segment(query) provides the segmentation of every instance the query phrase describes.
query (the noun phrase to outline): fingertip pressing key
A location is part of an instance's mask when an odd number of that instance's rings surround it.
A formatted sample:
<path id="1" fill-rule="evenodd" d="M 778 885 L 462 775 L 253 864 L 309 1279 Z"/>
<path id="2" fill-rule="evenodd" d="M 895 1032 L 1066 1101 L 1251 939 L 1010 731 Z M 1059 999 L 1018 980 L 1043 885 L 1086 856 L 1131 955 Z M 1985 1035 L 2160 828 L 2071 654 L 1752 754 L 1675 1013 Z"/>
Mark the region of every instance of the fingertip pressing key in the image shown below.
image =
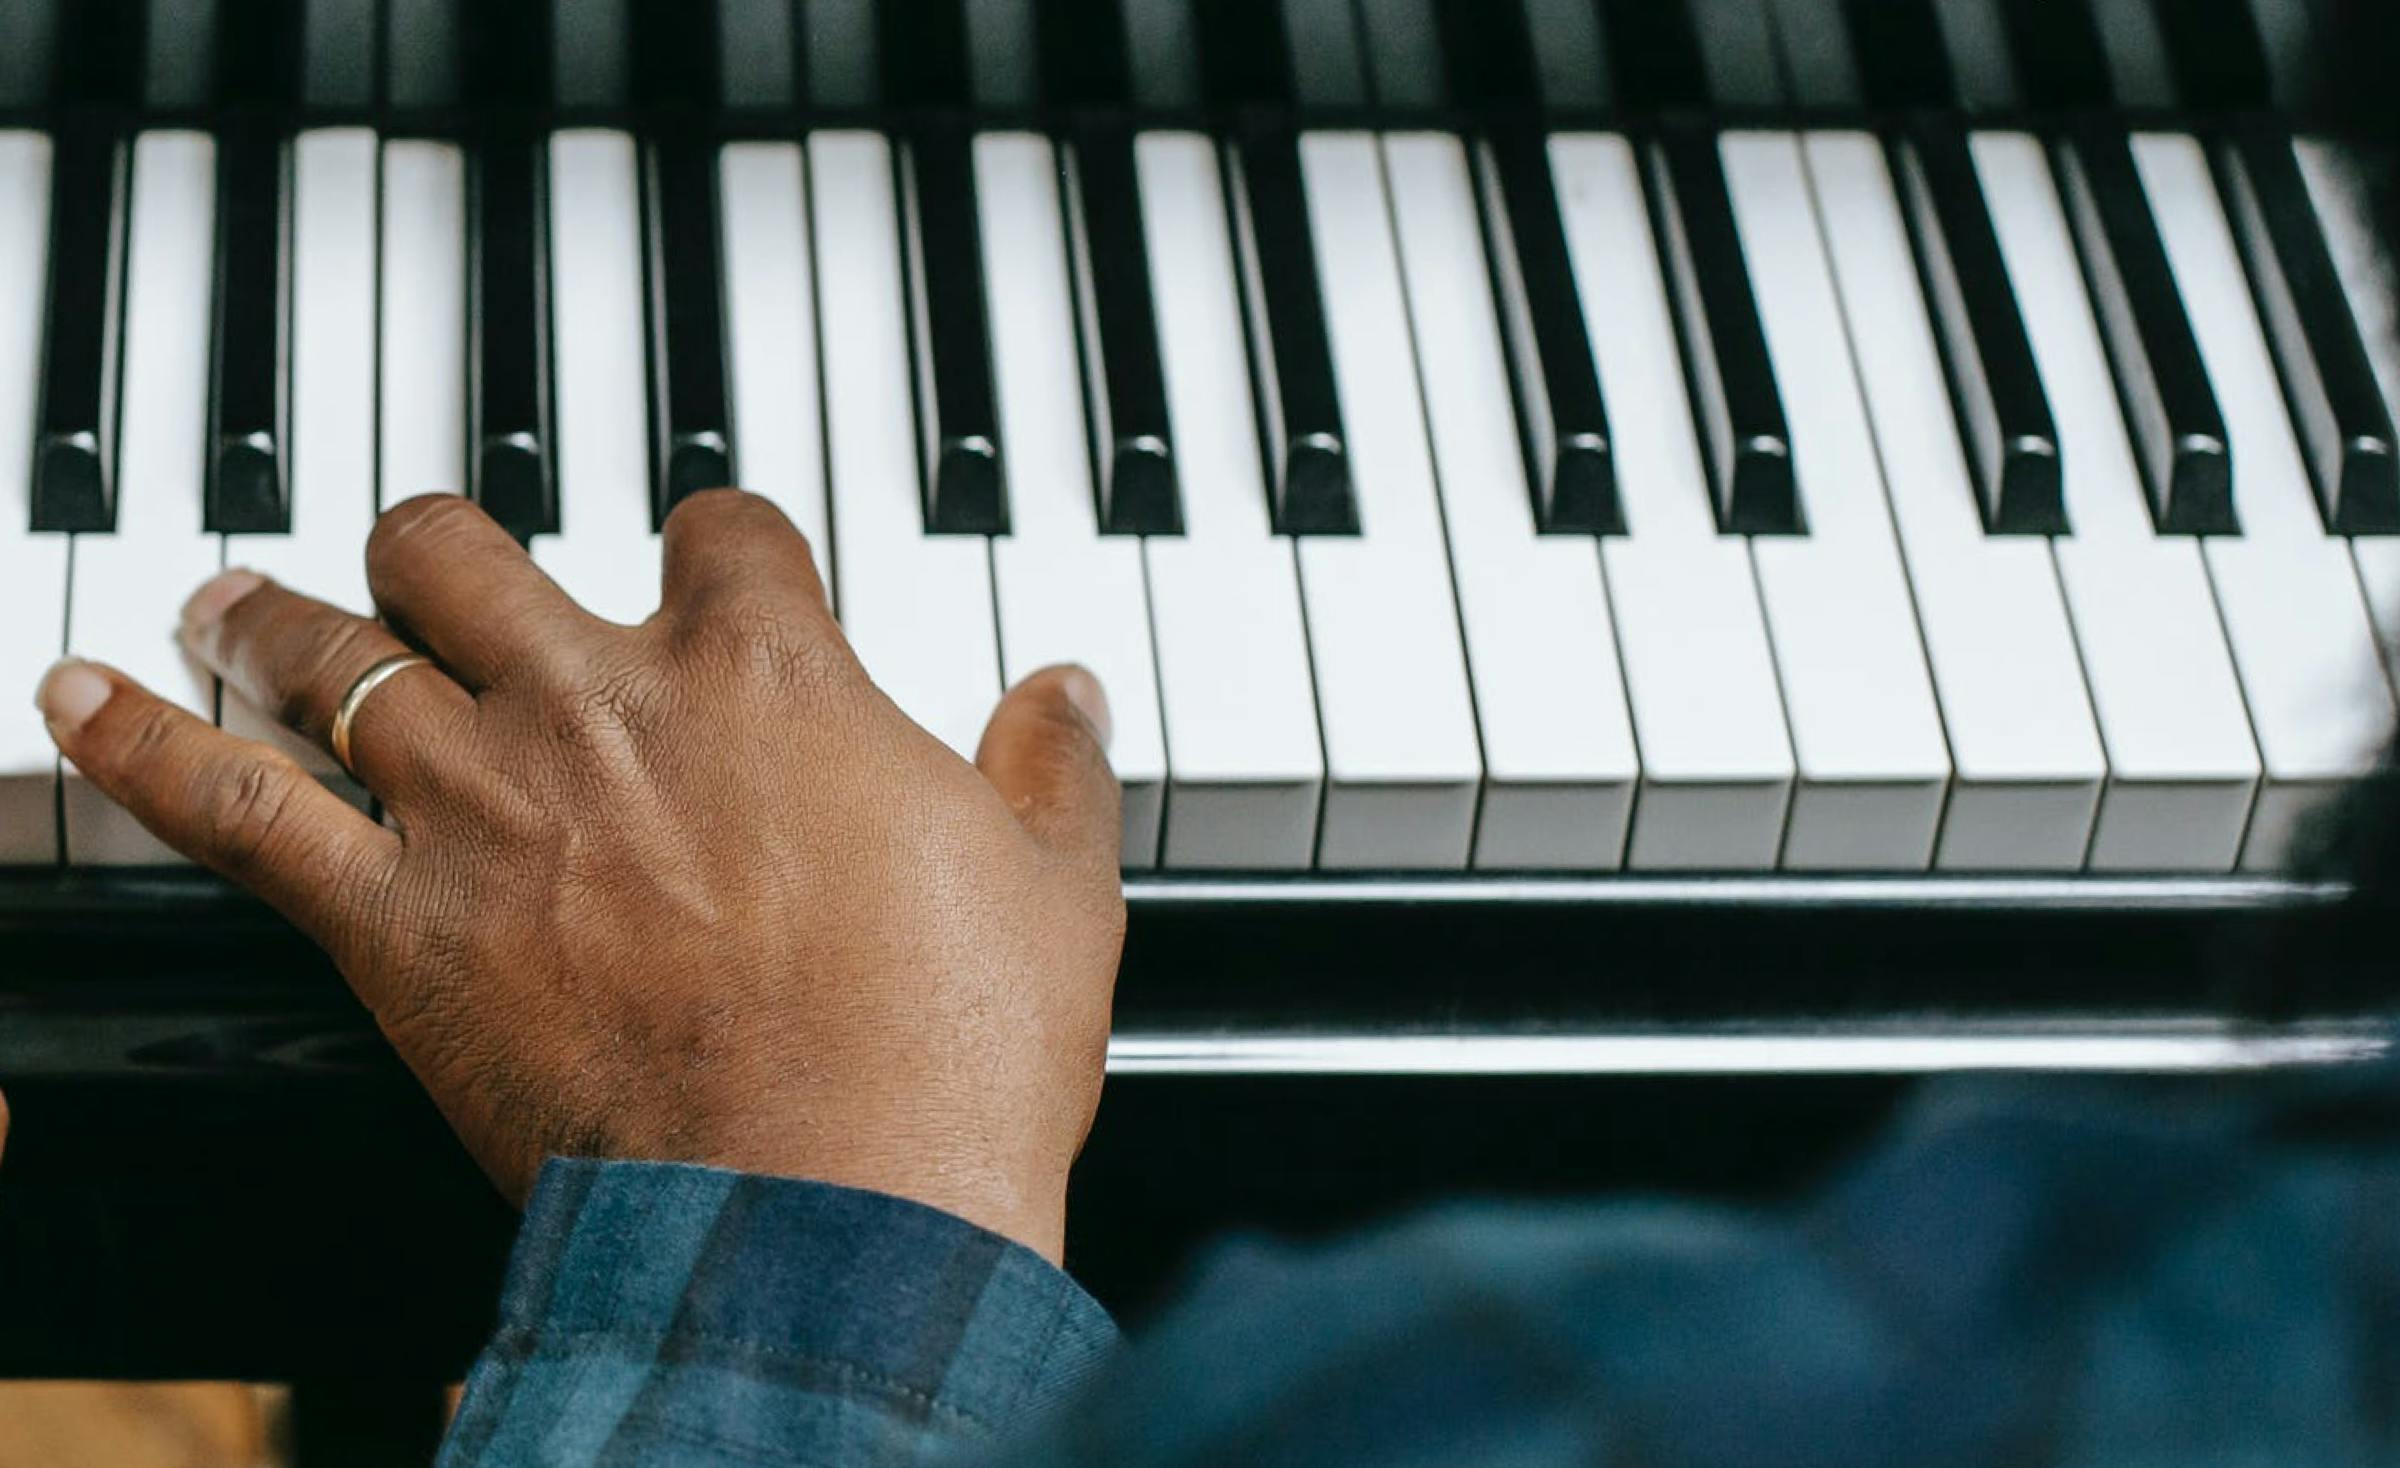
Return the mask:
<path id="1" fill-rule="evenodd" d="M 188 639 L 210 635 L 230 608 L 263 585 L 265 577 L 251 570 L 234 569 L 222 572 L 201 585 L 184 604 L 181 614 L 183 635 Z"/>
<path id="2" fill-rule="evenodd" d="M 114 683 L 95 665 L 76 659 L 65 659 L 53 665 L 38 685 L 35 702 L 55 740 L 79 732 L 107 702 L 114 692 Z"/>

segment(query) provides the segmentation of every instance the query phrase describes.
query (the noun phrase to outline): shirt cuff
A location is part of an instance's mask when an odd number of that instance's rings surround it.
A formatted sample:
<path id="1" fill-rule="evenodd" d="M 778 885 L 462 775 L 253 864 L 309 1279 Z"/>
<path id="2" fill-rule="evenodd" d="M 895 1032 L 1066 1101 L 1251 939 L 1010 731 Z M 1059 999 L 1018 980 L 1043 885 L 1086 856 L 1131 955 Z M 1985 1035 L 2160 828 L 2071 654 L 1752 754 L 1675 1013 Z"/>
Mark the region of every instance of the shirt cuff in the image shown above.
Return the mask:
<path id="1" fill-rule="evenodd" d="M 443 1463 L 585 1461 L 631 1451 L 680 1449 L 753 1454 L 760 1463 L 815 1462 L 831 1443 L 845 1460 L 870 1442 L 899 1450 L 1004 1433 L 1040 1416 L 1099 1368 L 1118 1338 L 1108 1314 L 1064 1273 L 1027 1249 L 938 1210 L 897 1198 L 818 1182 L 755 1176 L 690 1165 L 554 1159 L 543 1168 L 513 1252 L 496 1332 L 471 1375 Z"/>

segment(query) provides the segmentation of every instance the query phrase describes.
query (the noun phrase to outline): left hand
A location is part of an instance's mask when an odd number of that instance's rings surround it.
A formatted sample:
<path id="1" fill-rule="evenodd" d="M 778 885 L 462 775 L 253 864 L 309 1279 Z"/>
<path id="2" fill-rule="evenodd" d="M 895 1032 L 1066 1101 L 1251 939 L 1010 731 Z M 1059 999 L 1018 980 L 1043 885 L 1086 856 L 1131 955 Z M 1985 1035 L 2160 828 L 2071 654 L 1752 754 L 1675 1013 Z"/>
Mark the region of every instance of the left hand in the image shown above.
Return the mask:
<path id="1" fill-rule="evenodd" d="M 665 522 L 663 606 L 636 629 L 604 624 L 579 608 L 476 506 L 451 496 L 415 499 L 385 514 L 367 549 L 369 582 L 387 623 L 359 618 L 242 572 L 227 572 L 192 599 L 185 640 L 233 688 L 319 741 L 362 672 L 413 643 L 435 658 L 379 684 L 357 711 L 352 761 L 397 828 L 379 826 L 277 752 L 196 719 L 110 669 L 72 661 L 53 671 L 41 695 L 52 733 L 83 775 L 173 846 L 258 892 L 324 946 L 489 1175 L 520 1200 L 547 1153 L 695 1161 L 895 1193 L 957 1214 L 1056 1258 L 1063 1244 L 1066 1179 L 1098 1100 L 1122 928 L 1117 785 L 1105 758 L 1105 700 L 1089 672 L 1063 667 L 1030 676 L 1003 699 L 971 764 L 912 722 L 869 678 L 834 620 L 804 539 L 767 500 L 714 490 L 683 501 Z"/>

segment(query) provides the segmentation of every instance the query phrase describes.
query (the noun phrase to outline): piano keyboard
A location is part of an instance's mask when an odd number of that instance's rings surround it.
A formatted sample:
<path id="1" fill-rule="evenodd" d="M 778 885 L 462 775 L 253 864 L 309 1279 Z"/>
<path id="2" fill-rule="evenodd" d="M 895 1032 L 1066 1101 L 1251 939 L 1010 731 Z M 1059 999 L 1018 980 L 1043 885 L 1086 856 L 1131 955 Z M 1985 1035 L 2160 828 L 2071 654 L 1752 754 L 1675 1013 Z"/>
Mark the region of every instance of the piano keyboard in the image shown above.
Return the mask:
<path id="1" fill-rule="evenodd" d="M 981 126 L 947 112 L 775 133 L 673 117 L 471 129 L 121 125 L 85 115 L 0 136 L 0 683 L 26 689 L 60 651 L 115 662 L 206 718 L 281 738 L 182 659 L 170 634 L 181 598 L 220 565 L 246 565 L 365 612 L 360 546 L 378 508 L 429 490 L 477 495 L 595 613 L 631 624 L 657 602 L 657 526 L 679 496 L 727 480 L 774 499 L 810 537 L 859 656 L 906 711 L 966 755 L 1004 684 L 1059 659 L 1092 666 L 1112 694 L 1129 869 L 2208 872 L 2279 867 L 2314 807 L 2371 765 L 2395 718 L 2387 651 L 2400 644 L 2400 325 L 2356 156 L 2308 136 L 2074 124 L 2015 131 L 1933 112 L 1885 129 L 1574 125 L 1472 103 L 1512 84 L 1568 105 L 1590 81 L 1571 56 L 1433 54 L 1464 11 L 1427 0 L 1363 6 L 1366 32 L 1291 44 L 1284 89 L 1464 106 L 1444 127 L 1321 126 L 1237 107 L 1226 124 Z M 0 863 L 78 868 L 167 861 L 167 853 L 58 765 L 21 697 L 0 700 Z M 1232 55 L 1255 6 L 1224 6 L 1178 44 L 1128 28 L 1118 89 L 1249 101 Z M 718 82 L 777 104 L 851 83 L 737 44 L 750 27 L 838 27 L 847 9 L 725 3 Z M 975 86 L 1030 99 L 1044 46 L 976 38 Z M 560 32 L 555 85 L 609 101 L 627 60 Z M 1704 79 L 1645 78 L 1666 106 L 1757 84 L 1713 50 Z M 1857 29 L 1861 88 L 1906 71 L 1905 38 Z M 1783 0 L 1780 41 L 1852 6 Z M 1638 6 L 1593 12 L 1651 47 Z"/>

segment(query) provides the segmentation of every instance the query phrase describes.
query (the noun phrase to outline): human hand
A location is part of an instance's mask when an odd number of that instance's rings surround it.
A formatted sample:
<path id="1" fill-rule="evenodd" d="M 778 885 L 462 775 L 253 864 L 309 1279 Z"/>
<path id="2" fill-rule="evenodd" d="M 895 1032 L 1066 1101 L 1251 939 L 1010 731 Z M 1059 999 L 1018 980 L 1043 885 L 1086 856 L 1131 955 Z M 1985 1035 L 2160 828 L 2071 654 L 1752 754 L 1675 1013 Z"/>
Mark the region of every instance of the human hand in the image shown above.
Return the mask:
<path id="1" fill-rule="evenodd" d="M 1057 1258 L 1063 1245 L 1065 1179 L 1097 1107 L 1121 935 L 1118 790 L 1105 758 L 1106 700 L 1087 671 L 1052 668 L 1013 688 L 993 716 L 973 766 L 918 727 L 872 684 L 833 620 L 803 537 L 764 499 L 720 490 L 686 499 L 665 522 L 663 607 L 641 628 L 620 628 L 583 613 L 480 509 L 456 497 L 417 498 L 385 514 L 366 547 L 370 584 L 388 628 L 237 571 L 210 581 L 187 606 L 183 637 L 199 658 L 260 707 L 326 746 L 335 710 L 364 669 L 413 645 L 438 665 L 402 670 L 366 698 L 353 722 L 352 764 L 398 828 L 379 826 L 274 750 L 208 726 L 109 668 L 68 661 L 46 677 L 39 698 L 54 739 L 85 776 L 175 848 L 258 893 L 325 948 L 496 1185 L 521 1202 L 546 1154 L 684 1160 L 871 1188 L 943 1208 Z"/>

